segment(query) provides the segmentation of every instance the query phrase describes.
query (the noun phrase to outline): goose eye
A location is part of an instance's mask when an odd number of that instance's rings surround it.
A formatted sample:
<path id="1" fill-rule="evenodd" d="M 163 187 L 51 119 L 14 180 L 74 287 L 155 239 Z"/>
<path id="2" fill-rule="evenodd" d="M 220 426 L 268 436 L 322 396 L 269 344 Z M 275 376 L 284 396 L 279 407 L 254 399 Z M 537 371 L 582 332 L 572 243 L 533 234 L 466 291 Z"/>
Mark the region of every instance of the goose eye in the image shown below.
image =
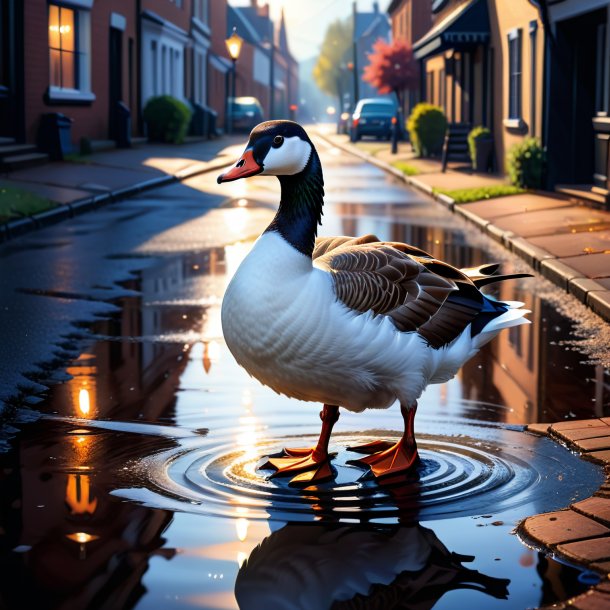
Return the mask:
<path id="1" fill-rule="evenodd" d="M 278 135 L 274 137 L 273 142 L 273 147 L 276 148 L 277 148 L 282 145 L 284 141 L 284 137 L 280 135 Z"/>

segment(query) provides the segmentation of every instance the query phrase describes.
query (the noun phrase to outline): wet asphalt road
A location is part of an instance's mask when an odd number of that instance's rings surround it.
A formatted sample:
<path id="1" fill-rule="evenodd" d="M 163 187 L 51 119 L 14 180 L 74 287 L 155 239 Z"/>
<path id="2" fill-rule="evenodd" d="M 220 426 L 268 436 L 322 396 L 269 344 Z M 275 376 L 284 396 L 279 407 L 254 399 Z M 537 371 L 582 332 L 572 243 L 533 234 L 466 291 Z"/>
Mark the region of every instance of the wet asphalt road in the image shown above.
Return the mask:
<path id="1" fill-rule="evenodd" d="M 79 348 L 69 339 L 87 335 L 82 326 L 115 310 L 112 301 L 130 292 L 120 285 L 139 271 L 157 263 L 160 257 L 169 260 L 176 255 L 245 240 L 259 234 L 270 220 L 280 195 L 276 178 L 262 177 L 220 185 L 216 185 L 216 172 L 199 176 L 186 182 L 124 201 L 0 245 L 0 412 L 7 401 L 19 394 L 33 404 L 39 399 L 32 397 L 66 376 L 57 372 L 58 366 L 75 356 Z M 317 136 L 315 140 L 325 169 L 327 197 L 321 235 L 374 233 L 385 239 L 406 241 L 424 248 L 458 266 L 494 260 L 509 260 L 511 265 L 528 269 L 463 221 L 420 193 L 386 176 L 382 171 L 342 152 Z M 241 146 L 234 146 L 235 158 L 241 151 Z M 574 300 L 574 309 L 577 317 L 579 305 Z"/>

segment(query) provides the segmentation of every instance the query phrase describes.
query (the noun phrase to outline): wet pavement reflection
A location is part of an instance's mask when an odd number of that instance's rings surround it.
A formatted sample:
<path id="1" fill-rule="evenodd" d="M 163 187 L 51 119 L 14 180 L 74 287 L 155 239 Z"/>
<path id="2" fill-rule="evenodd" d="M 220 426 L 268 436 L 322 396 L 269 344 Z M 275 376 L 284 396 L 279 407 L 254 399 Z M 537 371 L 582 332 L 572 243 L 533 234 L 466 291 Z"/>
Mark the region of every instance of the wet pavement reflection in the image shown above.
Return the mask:
<path id="1" fill-rule="evenodd" d="M 498 297 L 526 302 L 533 324 L 505 331 L 467 364 L 452 382 L 430 387 L 421 398 L 416 427 L 423 462 L 416 479 L 382 487 L 348 461 L 347 447 L 355 440 L 399 437 L 402 419 L 397 409 L 342 415 L 331 442 L 335 453 L 336 480 L 301 492 L 288 487 L 282 479 L 266 480 L 260 458 L 299 438 L 299 444 L 318 433 L 318 406 L 285 399 L 254 382 L 235 363 L 221 338 L 220 305 L 226 284 L 252 243 L 246 239 L 162 255 L 121 285 L 123 297 L 112 300 L 114 314 L 65 335 L 61 349 L 74 355 L 66 366 L 43 373 L 60 381 L 35 409 L 40 418 L 23 409 L 13 451 L 0 454 L 0 606 L 11 608 L 193 608 L 259 610 L 402 608 L 523 608 L 552 603 L 584 590 L 594 577 L 527 548 L 511 533 L 517 521 L 530 514 L 561 508 L 594 492 L 603 480 L 602 472 L 550 441 L 521 432 L 524 423 L 610 415 L 610 380 L 607 370 L 573 347 L 575 322 L 558 312 L 557 299 L 567 298 L 540 278 L 504 283 Z M 323 234 L 376 234 L 382 239 L 407 241 L 459 266 L 473 266 L 500 258 L 508 269 L 522 265 L 452 214 L 394 183 L 379 171 L 321 145 L 329 195 Z M 224 208 L 235 211 L 233 231 L 250 236 L 250 218 L 271 215 L 264 185 L 260 197 L 235 190 Z"/>

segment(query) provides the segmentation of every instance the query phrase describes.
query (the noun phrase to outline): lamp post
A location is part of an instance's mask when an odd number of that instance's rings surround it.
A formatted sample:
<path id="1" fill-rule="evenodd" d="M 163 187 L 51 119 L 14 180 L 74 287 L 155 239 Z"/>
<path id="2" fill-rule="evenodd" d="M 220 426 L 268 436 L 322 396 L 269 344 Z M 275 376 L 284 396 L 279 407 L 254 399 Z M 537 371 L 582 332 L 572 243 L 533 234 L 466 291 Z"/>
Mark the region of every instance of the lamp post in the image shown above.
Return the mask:
<path id="1" fill-rule="evenodd" d="M 228 119 L 227 132 L 232 134 L 233 126 L 233 101 L 236 96 L 236 63 L 240 54 L 243 40 L 237 33 L 234 26 L 231 36 L 224 41 L 228 52 L 233 64 L 232 69 L 232 76 L 231 95 L 229 99 L 228 110 Z"/>

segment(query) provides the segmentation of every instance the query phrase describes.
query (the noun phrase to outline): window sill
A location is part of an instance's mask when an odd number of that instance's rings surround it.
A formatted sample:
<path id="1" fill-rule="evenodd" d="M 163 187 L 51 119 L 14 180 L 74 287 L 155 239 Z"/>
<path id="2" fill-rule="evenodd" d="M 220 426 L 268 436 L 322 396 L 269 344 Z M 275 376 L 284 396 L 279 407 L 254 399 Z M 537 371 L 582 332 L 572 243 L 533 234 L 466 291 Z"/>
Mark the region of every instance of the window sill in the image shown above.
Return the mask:
<path id="1" fill-rule="evenodd" d="M 506 129 L 513 130 L 523 131 L 526 127 L 525 122 L 520 118 L 503 118 L 503 124 Z"/>
<path id="2" fill-rule="evenodd" d="M 48 89 L 45 96 L 45 100 L 47 104 L 90 104 L 95 101 L 96 97 L 92 92 L 88 92 L 72 89 L 65 89 L 51 86 Z"/>

